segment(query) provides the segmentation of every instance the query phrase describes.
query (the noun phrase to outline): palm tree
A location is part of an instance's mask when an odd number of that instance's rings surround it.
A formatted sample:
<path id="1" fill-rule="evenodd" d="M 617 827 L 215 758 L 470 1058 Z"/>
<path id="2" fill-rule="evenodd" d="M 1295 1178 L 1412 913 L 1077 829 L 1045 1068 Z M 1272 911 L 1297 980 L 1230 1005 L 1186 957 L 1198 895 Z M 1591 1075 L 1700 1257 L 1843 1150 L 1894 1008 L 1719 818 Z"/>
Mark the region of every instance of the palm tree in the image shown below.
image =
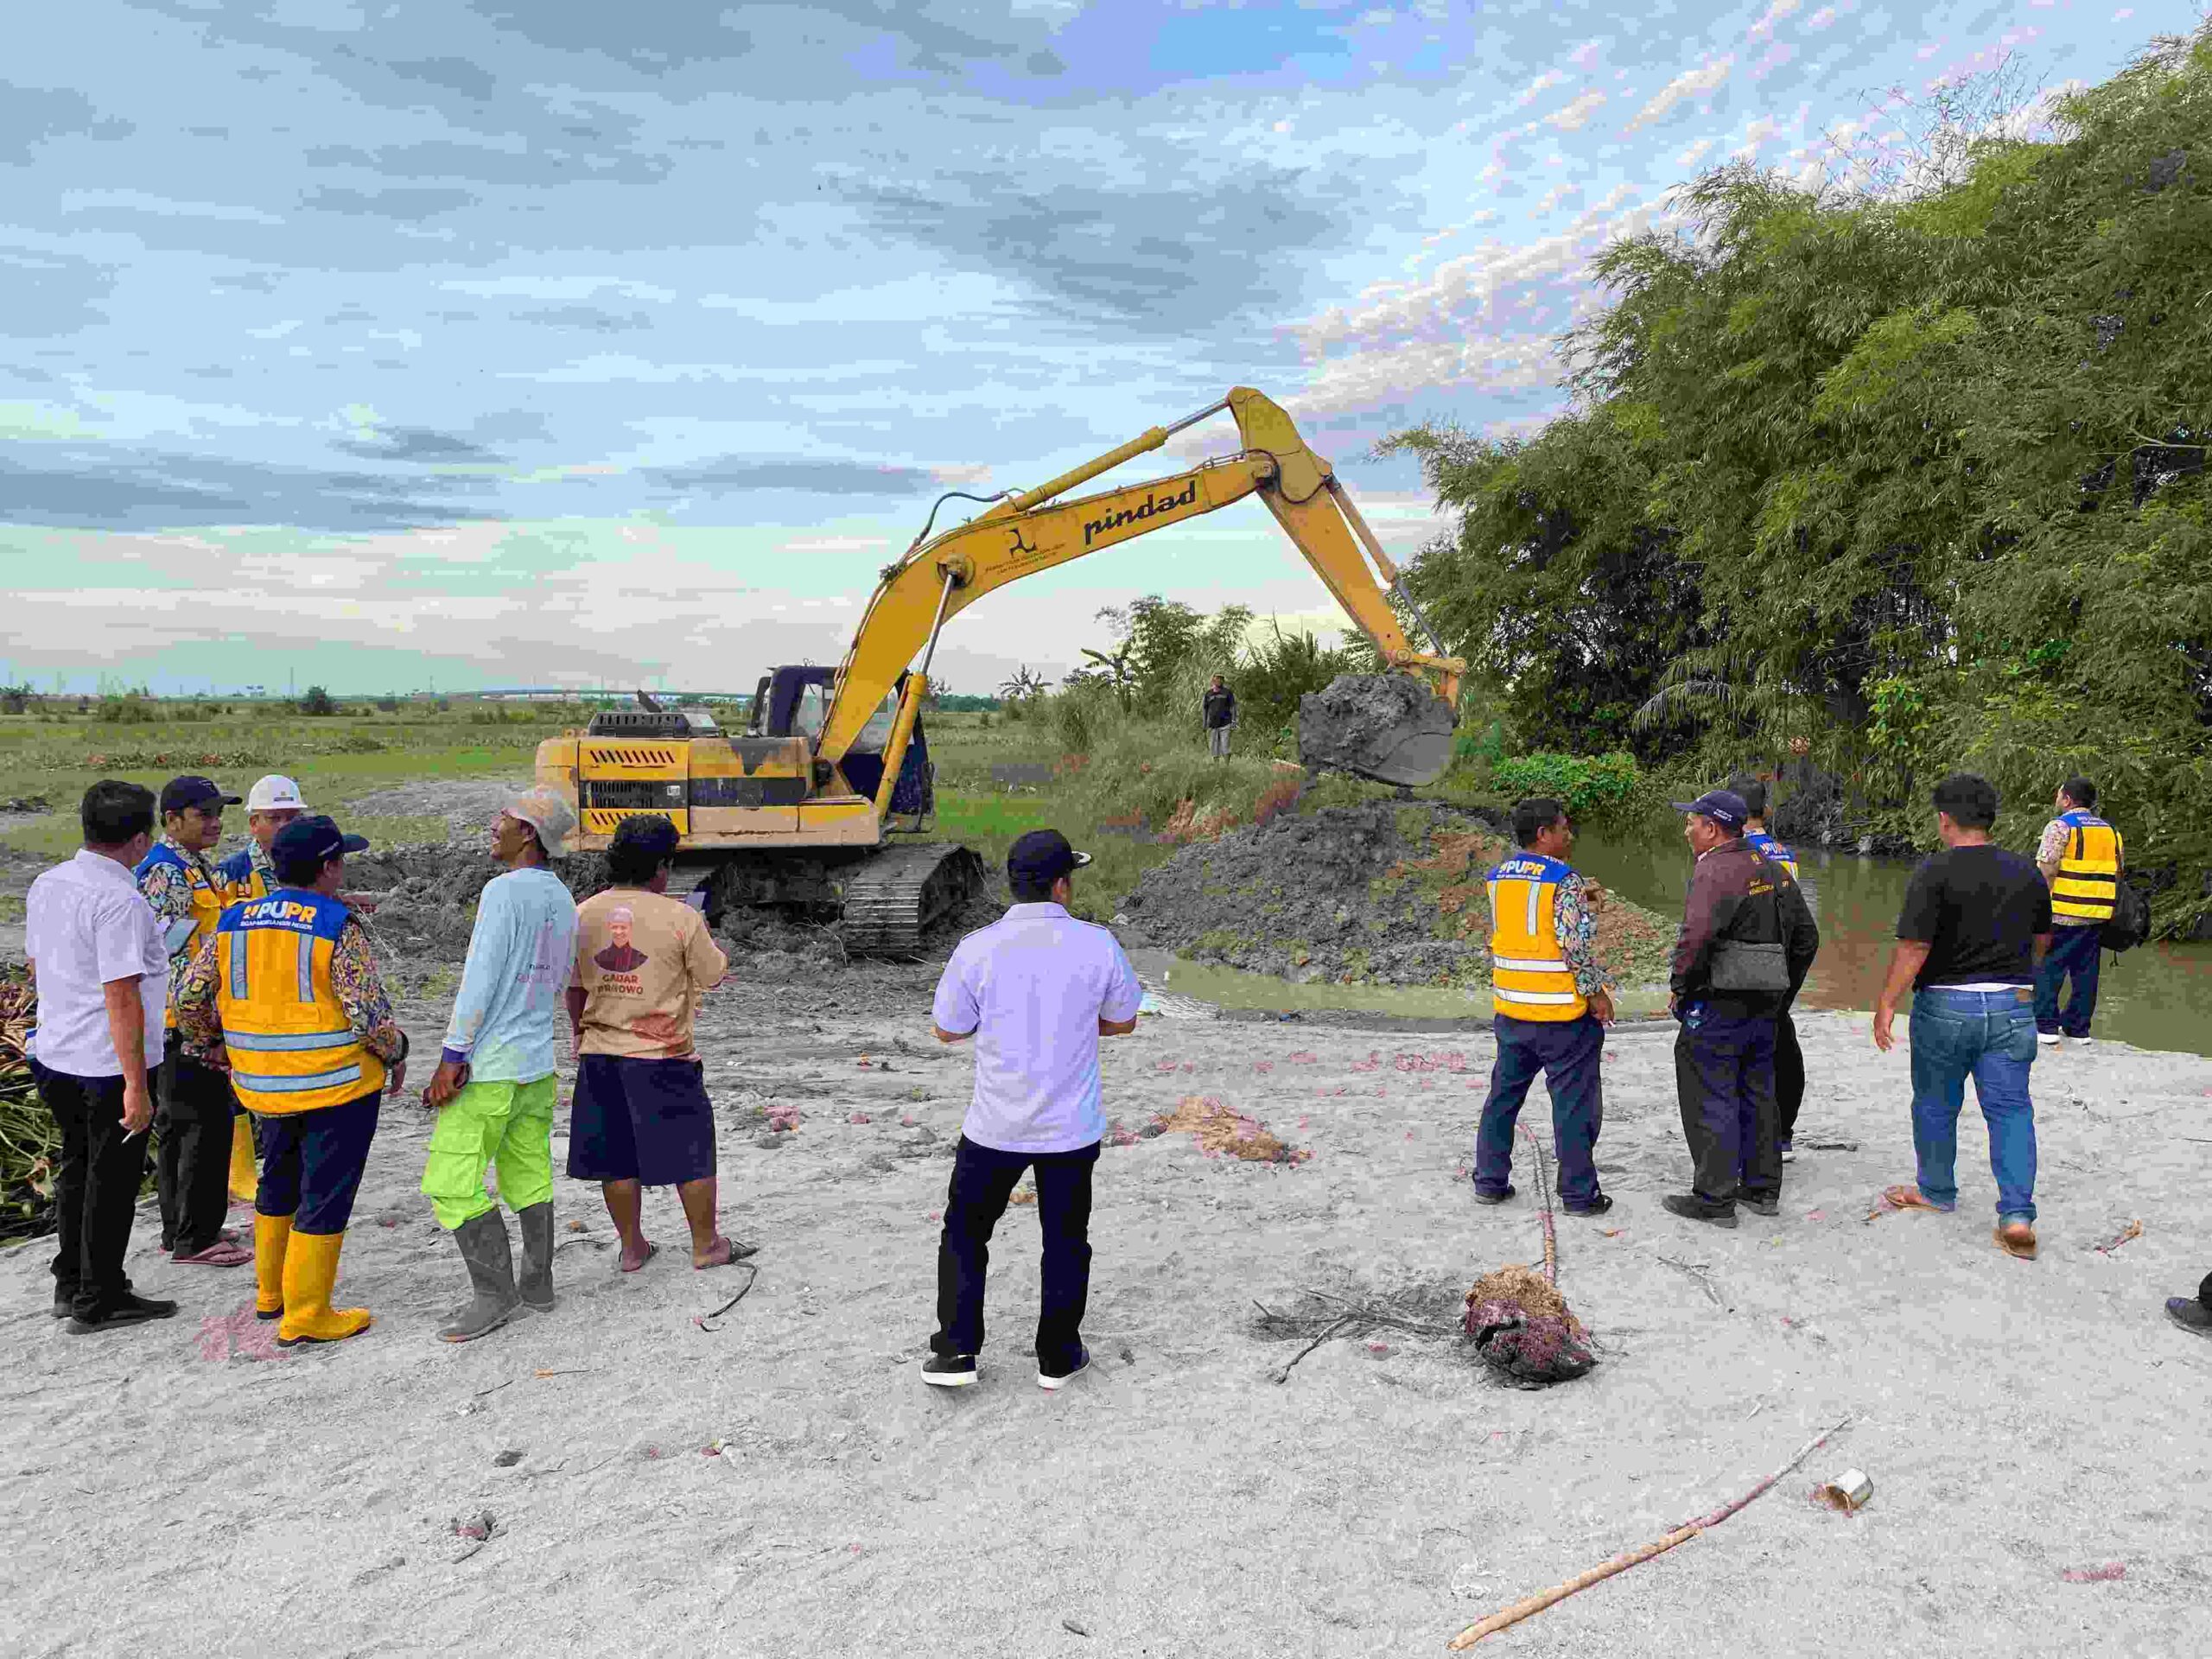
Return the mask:
<path id="1" fill-rule="evenodd" d="M 996 694 L 1002 699 L 1013 702 L 1027 702 L 1043 695 L 1048 684 L 1040 674 L 1022 664 L 1015 675 L 1002 682 Z"/>

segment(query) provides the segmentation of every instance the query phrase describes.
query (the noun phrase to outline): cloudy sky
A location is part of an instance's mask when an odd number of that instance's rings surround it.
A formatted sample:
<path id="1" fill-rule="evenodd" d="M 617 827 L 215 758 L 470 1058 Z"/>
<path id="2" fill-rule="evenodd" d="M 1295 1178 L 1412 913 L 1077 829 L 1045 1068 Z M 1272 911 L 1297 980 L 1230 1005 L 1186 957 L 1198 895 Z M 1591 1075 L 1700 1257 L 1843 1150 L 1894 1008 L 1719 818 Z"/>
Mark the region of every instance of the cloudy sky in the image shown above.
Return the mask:
<path id="1" fill-rule="evenodd" d="M 2193 23 L 2195 8 L 2069 0 L 1974 3 L 1370 0 L 821 0 L 716 9 L 710 0 L 81 0 L 12 23 L 0 92 L 0 677 L 88 688 L 103 677 L 168 690 L 323 683 L 339 690 L 577 683 L 734 688 L 774 661 L 835 661 L 881 565 L 908 544 L 939 492 L 1027 486 L 1249 383 L 1284 401 L 1402 554 L 1436 528 L 1411 468 L 1363 459 L 1377 437 L 1425 418 L 1507 429 L 1560 406 L 1553 339 L 1592 302 L 1581 271 L 1605 239 L 1663 222 L 1669 188 L 1732 156 L 1798 168 L 1882 94 L 2019 55 L 2041 81 L 2102 79 L 2152 35 Z M 987 690 L 1020 662 L 1060 671 L 1103 635 L 1093 613 L 1145 592 L 1318 617 L 1327 598 L 1255 501 L 1014 587 L 955 620 L 938 662 L 955 690 Z M 1236 447 L 1225 416 L 1116 476 L 1134 481 Z"/>

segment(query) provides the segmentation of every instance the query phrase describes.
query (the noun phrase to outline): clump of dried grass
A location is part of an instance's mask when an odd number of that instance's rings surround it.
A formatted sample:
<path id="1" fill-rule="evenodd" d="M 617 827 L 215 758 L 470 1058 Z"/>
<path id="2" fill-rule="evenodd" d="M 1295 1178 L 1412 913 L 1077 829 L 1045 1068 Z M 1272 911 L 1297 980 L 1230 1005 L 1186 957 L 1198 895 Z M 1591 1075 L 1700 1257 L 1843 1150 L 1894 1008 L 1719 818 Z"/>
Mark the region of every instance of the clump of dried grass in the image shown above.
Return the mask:
<path id="1" fill-rule="evenodd" d="M 1191 1132 L 1203 1150 L 1211 1154 L 1224 1154 L 1243 1160 L 1287 1163 L 1303 1162 L 1311 1157 L 1310 1150 L 1293 1147 L 1266 1129 L 1258 1120 L 1229 1108 L 1215 1096 L 1188 1096 L 1182 1098 L 1173 1112 L 1154 1117 L 1160 1132 Z"/>

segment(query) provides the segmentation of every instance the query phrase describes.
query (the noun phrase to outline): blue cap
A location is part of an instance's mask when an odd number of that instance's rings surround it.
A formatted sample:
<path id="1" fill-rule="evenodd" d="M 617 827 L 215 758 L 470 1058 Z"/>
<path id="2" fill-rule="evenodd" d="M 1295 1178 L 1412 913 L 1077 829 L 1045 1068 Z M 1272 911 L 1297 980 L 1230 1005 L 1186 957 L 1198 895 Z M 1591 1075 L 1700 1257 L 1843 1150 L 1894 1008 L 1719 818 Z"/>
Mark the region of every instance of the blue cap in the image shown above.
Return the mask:
<path id="1" fill-rule="evenodd" d="M 1090 855 L 1074 850 L 1064 835 L 1054 830 L 1030 830 L 1017 839 L 1008 852 L 1007 868 L 1010 880 L 1046 885 L 1090 862 Z"/>
<path id="2" fill-rule="evenodd" d="M 1691 803 L 1671 803 L 1676 811 L 1706 817 L 1730 830 L 1740 830 L 1747 821 L 1749 814 L 1747 805 L 1741 797 L 1732 791 L 1717 790 L 1707 791 Z"/>
<path id="3" fill-rule="evenodd" d="M 311 861 L 320 865 L 345 854 L 363 851 L 370 845 L 364 837 L 341 833 L 333 818 L 319 815 L 299 818 L 285 824 L 273 838 L 270 850 L 271 861 L 280 871 Z"/>

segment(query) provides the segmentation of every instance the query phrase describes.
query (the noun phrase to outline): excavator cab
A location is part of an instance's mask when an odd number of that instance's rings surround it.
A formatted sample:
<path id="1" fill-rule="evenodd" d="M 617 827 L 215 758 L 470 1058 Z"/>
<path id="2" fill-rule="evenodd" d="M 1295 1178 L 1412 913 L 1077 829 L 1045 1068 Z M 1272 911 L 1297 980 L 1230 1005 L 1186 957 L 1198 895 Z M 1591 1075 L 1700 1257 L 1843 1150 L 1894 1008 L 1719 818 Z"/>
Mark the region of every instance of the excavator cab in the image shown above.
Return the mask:
<path id="1" fill-rule="evenodd" d="M 753 737 L 805 739 L 810 745 L 818 741 L 827 719 L 836 672 L 833 668 L 809 664 L 780 666 L 760 679 L 747 732 Z M 873 798 L 878 794 L 898 702 L 908 677 L 902 672 L 891 692 L 839 762 L 846 779 L 857 793 Z M 926 817 L 934 810 L 933 774 L 923 721 L 918 712 L 890 803 L 890 817 Z"/>

